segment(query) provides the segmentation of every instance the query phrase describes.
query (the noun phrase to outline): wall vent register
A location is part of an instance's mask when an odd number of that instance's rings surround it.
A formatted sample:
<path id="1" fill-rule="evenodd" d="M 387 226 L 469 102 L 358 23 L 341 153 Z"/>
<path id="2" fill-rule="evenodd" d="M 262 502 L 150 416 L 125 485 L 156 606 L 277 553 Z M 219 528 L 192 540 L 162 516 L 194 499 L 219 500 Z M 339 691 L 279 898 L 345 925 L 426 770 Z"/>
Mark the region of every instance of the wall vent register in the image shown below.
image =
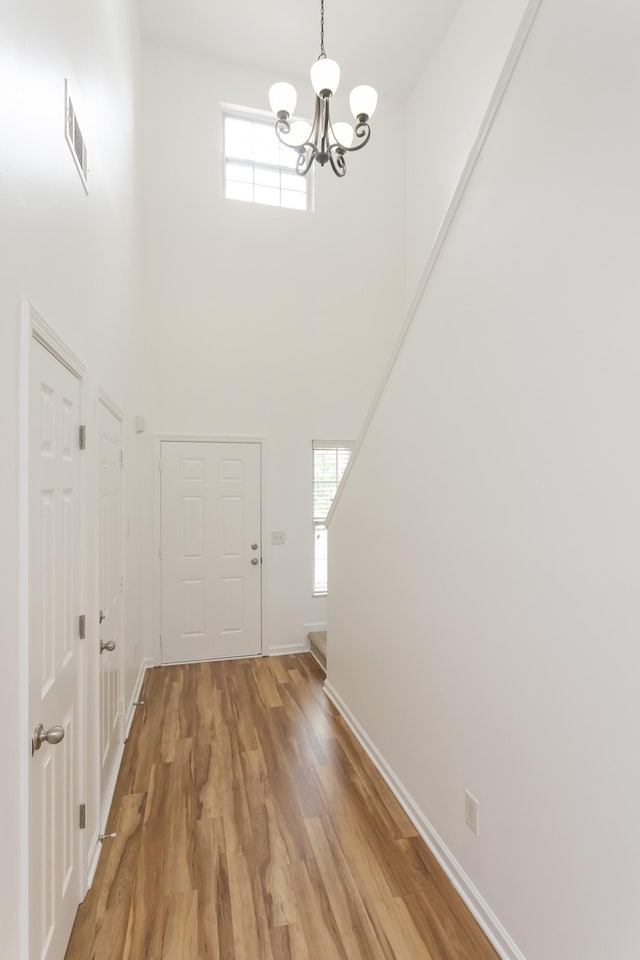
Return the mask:
<path id="1" fill-rule="evenodd" d="M 69 92 L 69 84 L 65 79 L 65 137 L 84 188 L 88 194 L 88 179 L 87 148 Z"/>

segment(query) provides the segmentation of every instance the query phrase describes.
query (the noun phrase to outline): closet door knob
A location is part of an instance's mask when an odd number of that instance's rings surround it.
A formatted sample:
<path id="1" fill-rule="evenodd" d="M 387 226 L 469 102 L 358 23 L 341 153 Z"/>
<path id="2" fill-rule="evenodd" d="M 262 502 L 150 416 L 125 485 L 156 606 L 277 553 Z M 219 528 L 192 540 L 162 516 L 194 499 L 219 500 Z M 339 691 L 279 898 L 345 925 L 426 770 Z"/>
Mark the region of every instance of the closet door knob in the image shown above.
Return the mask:
<path id="1" fill-rule="evenodd" d="M 53 745 L 60 743 L 65 736 L 65 732 L 63 726 L 53 726 L 46 731 L 41 723 L 35 728 L 32 740 L 32 755 L 39 749 L 45 741 Z"/>

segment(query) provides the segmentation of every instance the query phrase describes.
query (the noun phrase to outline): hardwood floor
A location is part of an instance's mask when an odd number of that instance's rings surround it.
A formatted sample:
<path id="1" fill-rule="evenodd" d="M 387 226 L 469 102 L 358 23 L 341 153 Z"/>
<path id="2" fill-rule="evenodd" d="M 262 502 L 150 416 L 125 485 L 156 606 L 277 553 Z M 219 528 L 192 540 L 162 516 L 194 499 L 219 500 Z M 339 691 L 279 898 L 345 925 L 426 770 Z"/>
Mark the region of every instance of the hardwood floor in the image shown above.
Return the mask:
<path id="1" fill-rule="evenodd" d="M 122 764 L 108 826 L 118 837 L 105 843 L 92 890 L 79 910 L 65 960 L 494 960 L 498 957 L 402 810 L 322 690 L 322 674 L 309 654 L 277 658 L 241 660 L 149 669 Z"/>

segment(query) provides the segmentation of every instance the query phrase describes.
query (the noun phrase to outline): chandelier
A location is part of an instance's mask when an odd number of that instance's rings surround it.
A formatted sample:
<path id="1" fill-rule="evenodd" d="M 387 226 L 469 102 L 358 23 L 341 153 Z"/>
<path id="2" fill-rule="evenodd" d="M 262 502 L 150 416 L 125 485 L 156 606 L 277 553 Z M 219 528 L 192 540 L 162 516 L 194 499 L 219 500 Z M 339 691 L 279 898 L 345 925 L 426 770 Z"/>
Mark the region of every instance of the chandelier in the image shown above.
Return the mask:
<path id="1" fill-rule="evenodd" d="M 377 106 L 377 93 L 373 87 L 366 85 L 358 85 L 351 91 L 349 101 L 351 111 L 356 121 L 355 128 L 349 123 L 342 121 L 333 123 L 330 116 L 330 102 L 337 90 L 340 79 L 340 68 L 337 62 L 326 57 L 324 45 L 324 0 L 321 0 L 320 55 L 310 70 L 311 81 L 315 94 L 315 112 L 312 125 L 302 120 L 290 121 L 298 98 L 295 87 L 286 81 L 273 84 L 269 90 L 269 100 L 271 108 L 277 117 L 275 131 L 281 143 L 296 150 L 298 154 L 296 169 L 299 175 L 306 175 L 315 160 L 322 166 L 329 162 L 336 176 L 343 177 L 346 172 L 346 153 L 362 149 L 370 139 L 369 121 Z"/>

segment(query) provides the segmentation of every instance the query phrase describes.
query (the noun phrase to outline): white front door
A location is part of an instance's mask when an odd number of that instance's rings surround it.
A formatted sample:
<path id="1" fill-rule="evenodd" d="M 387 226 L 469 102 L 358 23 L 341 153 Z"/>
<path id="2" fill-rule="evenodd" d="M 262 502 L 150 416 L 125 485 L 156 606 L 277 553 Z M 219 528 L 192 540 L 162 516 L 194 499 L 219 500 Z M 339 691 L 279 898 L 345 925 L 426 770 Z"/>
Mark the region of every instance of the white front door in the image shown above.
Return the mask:
<path id="1" fill-rule="evenodd" d="M 100 468 L 99 579 L 100 627 L 100 751 L 101 773 L 101 825 L 105 826 L 112 795 L 120 744 L 122 739 L 122 716 L 118 706 L 121 696 L 123 559 L 122 554 L 121 436 L 122 426 L 120 421 L 103 401 L 99 402 Z"/>
<path id="2" fill-rule="evenodd" d="M 29 868 L 30 872 L 30 960 L 63 960 L 79 899 L 78 743 L 80 720 L 78 714 L 80 667 L 79 662 L 80 508 L 79 419 L 80 389 L 79 379 L 34 339 L 30 358 L 29 435 L 29 715 L 31 732 L 42 724 L 41 732 L 50 736 L 33 750 L 29 776 L 30 832 Z"/>
<path id="3" fill-rule="evenodd" d="M 259 655 L 261 651 L 261 447 L 258 443 L 186 442 L 162 442 L 161 468 L 162 648 L 162 663 L 205 660 Z"/>

